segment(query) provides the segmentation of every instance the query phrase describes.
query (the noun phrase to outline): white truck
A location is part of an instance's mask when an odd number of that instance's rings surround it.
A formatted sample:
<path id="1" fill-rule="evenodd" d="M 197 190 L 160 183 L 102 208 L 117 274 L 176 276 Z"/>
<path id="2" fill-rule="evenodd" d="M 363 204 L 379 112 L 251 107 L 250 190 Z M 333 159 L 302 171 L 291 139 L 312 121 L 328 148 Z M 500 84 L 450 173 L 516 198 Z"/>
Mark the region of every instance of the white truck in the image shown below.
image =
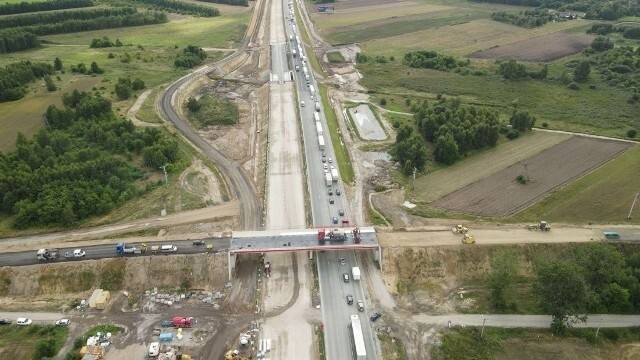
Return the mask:
<path id="1" fill-rule="evenodd" d="M 314 112 L 314 119 L 316 122 L 320 122 L 319 114 L 316 112 Z"/>
<path id="2" fill-rule="evenodd" d="M 297 56 L 297 52 L 294 48 L 294 50 L 292 50 L 292 56 L 295 58 Z"/>
<path id="3" fill-rule="evenodd" d="M 354 280 L 359 281 L 361 278 L 361 273 L 359 267 L 353 267 L 352 270 L 352 276 Z"/>
<path id="4" fill-rule="evenodd" d="M 320 102 L 318 101 L 316 101 L 315 104 L 315 110 L 318 112 L 322 111 L 321 110 L 320 106 Z"/>
<path id="5" fill-rule="evenodd" d="M 322 125 L 320 122 L 316 122 L 316 127 L 317 133 L 318 135 L 322 135 L 323 134 L 323 130 Z"/>
<path id="6" fill-rule="evenodd" d="M 325 173 L 325 178 L 326 184 L 327 186 L 331 186 L 332 184 L 332 178 L 330 173 Z"/>
<path id="7" fill-rule="evenodd" d="M 339 179 L 339 174 L 337 168 L 333 167 L 331 170 L 331 174 L 333 179 L 333 181 L 337 182 Z"/>
<path id="8" fill-rule="evenodd" d="M 321 134 L 319 135 L 318 136 L 318 142 L 320 150 L 323 151 L 325 150 L 325 143 L 324 138 Z"/>
<path id="9" fill-rule="evenodd" d="M 47 261 L 54 260 L 58 259 L 60 255 L 58 249 L 39 249 L 37 253 L 37 259 L 41 261 Z"/>
<path id="10" fill-rule="evenodd" d="M 313 85 L 310 85 L 309 87 L 309 91 L 312 98 L 315 96 L 315 89 Z"/>

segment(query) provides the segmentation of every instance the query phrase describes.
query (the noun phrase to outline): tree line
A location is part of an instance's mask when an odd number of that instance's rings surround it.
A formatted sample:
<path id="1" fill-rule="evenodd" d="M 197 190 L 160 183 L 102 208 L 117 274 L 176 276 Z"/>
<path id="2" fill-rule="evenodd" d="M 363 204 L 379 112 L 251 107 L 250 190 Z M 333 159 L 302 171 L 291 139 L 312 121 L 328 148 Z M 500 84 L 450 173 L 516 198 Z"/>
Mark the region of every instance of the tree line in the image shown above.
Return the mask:
<path id="1" fill-rule="evenodd" d="M 169 0 L 129 0 L 133 2 L 147 5 L 151 8 L 157 10 L 162 10 L 170 12 L 192 15 L 207 17 L 215 17 L 221 15 L 218 9 L 211 7 L 194 4 L 181 1 Z"/>
<path id="2" fill-rule="evenodd" d="M 640 40 L 640 26 L 636 25 L 623 24 L 621 25 L 616 25 L 605 23 L 599 23 L 597 24 L 593 24 L 587 31 L 587 33 L 594 34 L 603 35 L 607 35 L 613 32 L 623 33 L 622 34 L 624 38 Z"/>
<path id="3" fill-rule="evenodd" d="M 553 315 L 552 330 L 556 333 L 561 334 L 574 323 L 586 320 L 585 314 L 636 314 L 640 312 L 640 252 L 625 253 L 623 248 L 604 243 L 594 243 L 569 249 L 557 254 L 542 257 L 534 261 L 534 268 L 532 289 L 543 313 Z M 509 312 L 517 311 L 518 304 L 515 300 L 515 277 L 518 272 L 518 255 L 511 250 L 503 250 L 496 254 L 491 264 L 492 269 L 487 282 L 490 292 L 489 299 L 494 311 Z"/>
<path id="4" fill-rule="evenodd" d="M 165 23 L 169 20 L 165 12 L 148 11 L 150 12 L 134 13 L 125 15 L 111 16 L 106 16 L 83 20 L 79 19 L 62 21 L 57 23 L 48 23 L 21 27 L 12 29 L 18 29 L 38 35 L 49 35 L 107 29 Z"/>
<path id="5" fill-rule="evenodd" d="M 40 42 L 35 34 L 19 29 L 0 30 L 0 53 L 7 53 L 20 51 L 40 47 Z"/>
<path id="6" fill-rule="evenodd" d="M 405 53 L 403 60 L 403 65 L 415 68 L 424 68 L 442 71 L 448 71 L 456 68 L 469 66 L 470 62 L 468 59 L 457 59 L 450 55 L 439 54 L 435 51 L 413 51 Z"/>
<path id="7" fill-rule="evenodd" d="M 94 6 L 93 0 L 48 0 L 50 1 L 38 2 L 28 2 L 24 1 L 19 3 L 12 4 L 8 3 L 0 5 L 0 15 L 9 15 L 34 12 L 45 11 L 69 9 L 74 8 L 90 7 Z"/>
<path id="8" fill-rule="evenodd" d="M 637 1 L 616 0 L 612 1 L 586 0 L 493 0 L 473 0 L 478 2 L 504 4 L 521 6 L 538 7 L 542 10 L 547 9 L 555 9 L 559 11 L 574 12 L 581 12 L 585 13 L 585 18 L 590 19 L 616 20 L 624 16 L 640 16 L 640 7 Z"/>
<path id="9" fill-rule="evenodd" d="M 545 25 L 551 17 L 546 10 L 527 10 L 516 13 L 509 13 L 502 11 L 491 13 L 491 20 L 507 23 L 526 28 L 532 28 Z"/>
<path id="10" fill-rule="evenodd" d="M 202 2 L 213 3 L 226 4 L 236 6 L 248 6 L 248 0 L 196 0 Z"/>
<path id="11" fill-rule="evenodd" d="M 32 63 L 28 61 L 21 61 L 23 62 L 12 63 L 5 66 L 4 68 L 0 69 L 0 102 L 14 101 L 23 97 L 27 92 L 25 85 L 43 77 L 54 73 L 54 69 L 52 65 L 44 63 Z"/>
<path id="12" fill-rule="evenodd" d="M 58 23 L 71 20 L 89 20 L 102 17 L 129 15 L 136 13 L 137 11 L 135 7 L 112 7 L 110 8 L 100 8 L 81 10 L 70 11 L 50 12 L 38 13 L 5 17 L 0 19 L 0 29 L 15 27 L 21 27 L 39 24 L 47 24 Z"/>
<path id="13" fill-rule="evenodd" d="M 63 107 L 49 106 L 45 115 L 46 125 L 30 140 L 20 133 L 16 141 L 16 151 L 9 153 L 0 153 L 0 211 L 15 216 L 14 227 L 21 228 L 40 226 L 71 226 L 84 219 L 97 215 L 104 215 L 129 200 L 137 197 L 153 188 L 155 184 L 140 187 L 135 181 L 144 177 L 143 170 L 131 164 L 130 160 L 138 156 L 142 157 L 145 165 L 156 171 L 161 166 L 174 163 L 178 158 L 178 144 L 157 128 L 136 129 L 131 121 L 116 116 L 112 111 L 111 102 L 103 97 L 89 93 L 75 91 L 63 96 Z"/>

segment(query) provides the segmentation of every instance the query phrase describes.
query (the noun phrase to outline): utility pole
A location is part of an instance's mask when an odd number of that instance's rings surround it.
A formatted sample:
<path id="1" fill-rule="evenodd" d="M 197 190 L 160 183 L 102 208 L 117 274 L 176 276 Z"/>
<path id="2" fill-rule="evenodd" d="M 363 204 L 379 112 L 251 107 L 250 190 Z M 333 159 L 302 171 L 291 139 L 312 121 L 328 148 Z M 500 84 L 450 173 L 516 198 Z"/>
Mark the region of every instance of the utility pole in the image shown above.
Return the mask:
<path id="1" fill-rule="evenodd" d="M 168 185 L 168 176 L 166 168 L 167 164 L 164 165 L 159 168 L 162 169 L 164 173 L 165 177 L 165 185 Z"/>
<path id="2" fill-rule="evenodd" d="M 632 203 L 628 216 L 627 215 L 627 220 L 631 220 L 631 215 L 637 201 L 638 197 L 640 193 L 635 193 L 633 202 Z"/>
<path id="3" fill-rule="evenodd" d="M 528 170 L 528 164 L 526 163 L 523 164 L 524 168 L 525 176 L 527 181 L 531 180 L 529 179 Z"/>
<path id="4" fill-rule="evenodd" d="M 480 337 L 482 340 L 484 331 L 486 320 L 486 319 L 483 314 L 483 321 Z"/>
<path id="5" fill-rule="evenodd" d="M 415 181 L 417 170 L 417 169 L 415 166 L 413 169 L 413 175 L 412 190 L 415 190 Z"/>

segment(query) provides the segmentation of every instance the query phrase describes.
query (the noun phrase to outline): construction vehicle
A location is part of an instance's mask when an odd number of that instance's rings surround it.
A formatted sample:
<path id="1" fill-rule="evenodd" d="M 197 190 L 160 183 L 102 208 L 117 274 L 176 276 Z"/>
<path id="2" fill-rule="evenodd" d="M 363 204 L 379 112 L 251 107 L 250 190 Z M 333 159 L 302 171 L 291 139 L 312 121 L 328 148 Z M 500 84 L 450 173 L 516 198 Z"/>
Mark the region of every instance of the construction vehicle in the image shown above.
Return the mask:
<path id="1" fill-rule="evenodd" d="M 270 277 L 271 270 L 271 266 L 270 262 L 266 262 L 265 264 L 264 262 L 264 272 L 266 276 L 266 277 Z"/>
<path id="2" fill-rule="evenodd" d="M 360 243 L 361 241 L 360 233 L 360 229 L 357 227 L 353 229 L 352 232 L 354 239 L 354 243 Z"/>
<path id="3" fill-rule="evenodd" d="M 225 355 L 225 360 L 248 360 L 250 359 L 241 355 L 240 354 L 238 350 L 229 350 Z"/>
<path id="4" fill-rule="evenodd" d="M 193 317 L 187 317 L 175 316 L 177 317 L 173 317 L 172 322 L 173 327 L 180 328 L 188 328 L 192 327 L 193 323 Z"/>
<path id="5" fill-rule="evenodd" d="M 41 261 L 49 261 L 56 260 L 59 258 L 60 254 L 58 249 L 39 249 L 37 253 L 37 259 Z"/>
<path id="6" fill-rule="evenodd" d="M 462 243 L 465 244 L 475 244 L 475 237 L 468 234 L 464 234 L 463 238 L 462 239 Z"/>
<path id="7" fill-rule="evenodd" d="M 346 241 L 348 236 L 346 231 L 342 229 L 334 229 L 327 232 L 326 229 L 319 229 L 318 232 L 318 238 L 319 242 L 323 242 L 327 240 L 330 241 Z"/>
<path id="8" fill-rule="evenodd" d="M 143 252 L 142 248 L 134 247 L 136 246 L 129 247 L 124 243 L 121 242 L 116 245 L 116 253 L 119 255 L 135 254 L 139 254 Z M 144 252 L 146 252 L 146 245 L 142 244 L 144 245 Z"/>
<path id="9" fill-rule="evenodd" d="M 531 231 L 534 230 L 546 231 L 550 231 L 551 229 L 551 225 L 546 221 L 540 221 L 539 224 L 530 224 L 526 225 L 526 228 Z"/>
<path id="10" fill-rule="evenodd" d="M 463 226 L 464 225 L 458 225 L 452 228 L 452 232 L 455 234 L 465 234 L 468 232 L 468 228 Z"/>
<path id="11" fill-rule="evenodd" d="M 352 276 L 354 280 L 359 281 L 361 278 L 361 273 L 359 267 L 353 267 L 352 270 Z"/>

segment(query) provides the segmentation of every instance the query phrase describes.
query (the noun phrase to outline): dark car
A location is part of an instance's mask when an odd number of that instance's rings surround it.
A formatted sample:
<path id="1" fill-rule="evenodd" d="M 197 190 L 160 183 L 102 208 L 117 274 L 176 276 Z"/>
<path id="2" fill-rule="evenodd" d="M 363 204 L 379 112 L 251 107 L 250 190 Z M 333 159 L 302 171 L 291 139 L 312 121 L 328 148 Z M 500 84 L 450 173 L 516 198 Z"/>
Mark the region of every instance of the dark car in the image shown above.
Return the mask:
<path id="1" fill-rule="evenodd" d="M 346 295 L 346 300 L 348 305 L 352 305 L 354 300 L 353 301 L 353 296 L 349 294 Z"/>
<path id="2" fill-rule="evenodd" d="M 345 258 L 340 258 L 340 264 L 342 265 L 346 265 L 346 261 Z"/>
<path id="3" fill-rule="evenodd" d="M 331 196 L 333 195 L 333 190 L 331 189 L 328 190 L 328 195 Z"/>
<path id="4" fill-rule="evenodd" d="M 204 246 L 205 244 L 204 240 L 197 240 L 193 241 L 193 246 Z"/>
<path id="5" fill-rule="evenodd" d="M 374 322 L 381 317 L 381 313 L 376 311 L 376 312 L 373 313 L 370 317 L 370 321 Z"/>
<path id="6" fill-rule="evenodd" d="M 350 279 L 349 274 L 347 273 L 343 273 L 342 278 L 343 276 L 343 281 L 346 283 L 348 283 Z"/>
<path id="7" fill-rule="evenodd" d="M 9 325 L 13 322 L 12 321 L 6 318 L 2 318 L 4 319 L 0 319 L 0 325 Z"/>
<path id="8" fill-rule="evenodd" d="M 334 204 L 335 200 L 331 197 L 329 197 L 329 202 L 330 204 Z"/>

